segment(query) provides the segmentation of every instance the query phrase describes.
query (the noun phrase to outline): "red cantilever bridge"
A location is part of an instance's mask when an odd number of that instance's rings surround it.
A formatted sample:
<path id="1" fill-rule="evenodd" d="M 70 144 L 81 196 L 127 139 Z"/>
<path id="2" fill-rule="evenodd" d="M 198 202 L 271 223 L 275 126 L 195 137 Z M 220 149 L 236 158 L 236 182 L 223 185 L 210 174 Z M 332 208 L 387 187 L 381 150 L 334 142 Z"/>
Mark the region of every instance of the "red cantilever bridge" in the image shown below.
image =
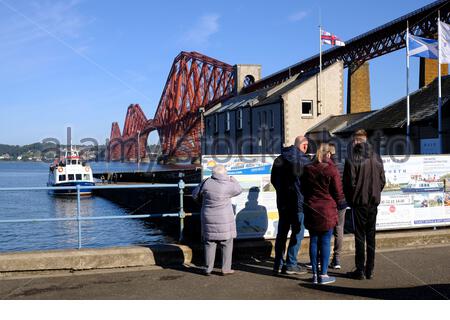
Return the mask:
<path id="1" fill-rule="evenodd" d="M 200 154 L 201 144 L 201 129 L 199 109 L 224 99 L 232 94 L 234 86 L 234 77 L 233 66 L 227 64 L 196 52 L 182 52 L 175 58 L 167 80 L 157 109 L 153 119 L 147 119 L 139 104 L 129 105 L 127 112 L 124 127 L 122 134 L 116 121 L 112 125 L 109 147 L 110 160 L 128 160 L 146 156 L 146 148 L 148 136 L 150 132 L 157 130 L 159 135 L 162 149 L 162 154 L 169 157 L 195 157 Z"/>
<path id="2" fill-rule="evenodd" d="M 157 130 L 162 148 L 162 155 L 170 157 L 199 157 L 201 150 L 201 121 L 200 108 L 208 109 L 208 107 L 234 94 L 235 76 L 233 66 L 217 60 L 195 52 L 181 52 L 174 60 L 157 109 L 153 119 L 148 119 L 139 105 L 131 105 L 128 109 L 122 134 L 117 122 L 113 123 L 108 148 L 108 152 L 110 160 L 131 160 L 146 156 L 147 139 L 150 132 Z M 323 66 L 328 66 L 337 61 L 343 61 L 345 66 L 352 72 L 368 60 L 387 54 L 405 47 L 406 27 L 408 22 L 411 34 L 432 38 L 437 32 L 437 11 L 440 10 L 441 20 L 450 24 L 450 0 L 439 0 L 361 35 L 347 41 L 345 47 L 339 47 L 331 49 L 323 53 Z M 316 55 L 271 75 L 245 88 L 243 92 L 250 92 L 276 85 L 294 75 L 313 70 L 319 68 L 319 56 Z"/>

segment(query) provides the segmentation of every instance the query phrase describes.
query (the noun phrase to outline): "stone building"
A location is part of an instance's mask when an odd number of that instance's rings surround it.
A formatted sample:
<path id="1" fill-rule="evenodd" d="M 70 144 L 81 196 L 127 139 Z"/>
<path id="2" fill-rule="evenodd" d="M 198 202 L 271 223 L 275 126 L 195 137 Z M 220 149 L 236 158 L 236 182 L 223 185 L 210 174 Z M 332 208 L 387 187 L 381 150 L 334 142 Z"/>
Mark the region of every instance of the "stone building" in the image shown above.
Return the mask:
<path id="1" fill-rule="evenodd" d="M 309 129 L 308 136 L 315 141 L 334 140 L 339 144 L 341 153 L 345 154 L 347 145 L 354 131 L 361 128 L 366 130 L 372 143 L 381 155 L 402 155 L 410 152 L 406 148 L 406 121 L 407 115 L 406 96 L 381 109 L 371 112 L 335 116 L 331 116 Z M 410 94 L 410 134 L 411 147 L 410 154 L 433 154 L 439 152 L 438 143 L 438 80 L 436 77 L 431 83 Z M 450 76 L 443 76 L 442 81 L 442 121 L 443 125 L 442 129 L 443 147 L 442 153 L 450 153 Z"/>
<path id="2" fill-rule="evenodd" d="M 276 154 L 281 152 L 281 148 L 292 144 L 296 136 L 306 133 L 309 129 L 330 116 L 342 114 L 344 110 L 343 93 L 343 64 L 339 62 L 323 70 L 321 82 L 317 71 L 311 73 L 296 75 L 278 85 L 246 94 L 239 94 L 212 107 L 204 114 L 205 133 L 203 138 L 202 151 L 203 155 L 214 154 Z M 253 65 L 236 65 L 237 82 L 236 89 L 238 93 L 247 84 L 260 80 L 261 67 Z"/>

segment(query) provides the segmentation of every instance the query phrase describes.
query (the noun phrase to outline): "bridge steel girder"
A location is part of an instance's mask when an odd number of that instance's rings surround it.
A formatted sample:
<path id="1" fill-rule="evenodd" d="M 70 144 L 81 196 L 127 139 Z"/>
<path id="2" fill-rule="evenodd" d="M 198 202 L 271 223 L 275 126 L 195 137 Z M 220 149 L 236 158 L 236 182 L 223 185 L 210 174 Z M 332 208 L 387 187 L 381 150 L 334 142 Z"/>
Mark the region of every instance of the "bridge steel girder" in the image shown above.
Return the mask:
<path id="1" fill-rule="evenodd" d="M 210 106 L 231 95 L 234 87 L 234 71 L 232 66 L 196 52 L 182 52 L 175 58 L 154 117 L 155 125 L 158 131 L 162 147 L 162 153 L 167 156 L 199 157 L 201 151 L 200 138 L 201 134 L 198 122 L 199 116 L 199 108 L 204 107 L 206 111 Z"/>
<path id="2" fill-rule="evenodd" d="M 117 123 L 113 124 L 108 154 L 112 160 L 128 160 L 137 158 L 137 137 L 139 133 L 140 157 L 145 157 L 148 134 L 154 130 L 158 132 L 162 148 L 162 154 L 166 156 L 185 157 L 191 158 L 200 156 L 201 148 L 201 133 L 199 108 L 204 107 L 206 111 L 211 106 L 232 95 L 234 87 L 235 78 L 233 66 L 195 52 L 181 52 L 174 60 L 156 111 L 153 119 L 148 120 L 139 105 L 132 105 L 128 108 L 122 135 Z"/>
<path id="3" fill-rule="evenodd" d="M 327 67 L 338 61 L 343 61 L 345 68 L 350 68 L 351 73 L 365 62 L 406 47 L 406 30 L 408 21 L 410 28 L 410 33 L 417 36 L 432 38 L 437 34 L 437 10 L 440 9 L 441 19 L 442 22 L 450 23 L 450 0 L 440 0 L 408 14 L 370 31 L 347 41 L 345 47 L 334 47 L 322 53 L 323 67 Z M 318 54 L 314 56 L 282 70 L 259 81 L 243 89 L 244 93 L 252 92 L 260 89 L 274 86 L 297 74 L 313 72 L 319 69 L 320 58 Z"/>
<path id="4" fill-rule="evenodd" d="M 123 132 L 121 133 L 118 123 L 114 122 L 112 126 L 110 139 L 108 149 L 109 159 L 115 161 L 121 160 L 137 159 L 139 153 L 140 158 L 146 157 L 146 152 L 147 138 L 150 131 L 147 129 L 152 126 L 152 121 L 147 119 L 139 104 L 133 104 L 128 107 Z M 136 150 L 139 146 L 139 152 Z M 138 136 L 139 138 L 139 144 L 138 141 Z"/>

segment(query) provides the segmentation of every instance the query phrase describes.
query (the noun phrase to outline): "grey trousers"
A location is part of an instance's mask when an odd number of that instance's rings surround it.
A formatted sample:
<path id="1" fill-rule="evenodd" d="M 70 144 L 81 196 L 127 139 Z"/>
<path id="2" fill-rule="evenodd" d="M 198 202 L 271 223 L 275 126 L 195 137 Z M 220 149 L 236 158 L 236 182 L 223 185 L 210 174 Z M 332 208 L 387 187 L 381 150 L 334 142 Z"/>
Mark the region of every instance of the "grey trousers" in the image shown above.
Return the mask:
<path id="1" fill-rule="evenodd" d="M 340 263 L 340 256 L 342 249 L 344 234 L 345 217 L 346 209 L 343 209 L 338 211 L 338 223 L 334 229 L 334 244 L 333 261 L 336 263 Z"/>
<path id="2" fill-rule="evenodd" d="M 216 252 L 217 245 L 219 245 L 221 249 L 222 259 L 222 272 L 230 272 L 231 270 L 232 261 L 233 243 L 232 237 L 231 239 L 219 241 L 215 241 L 205 240 L 204 243 L 205 258 L 206 272 L 211 273 L 214 267 L 215 256 Z"/>

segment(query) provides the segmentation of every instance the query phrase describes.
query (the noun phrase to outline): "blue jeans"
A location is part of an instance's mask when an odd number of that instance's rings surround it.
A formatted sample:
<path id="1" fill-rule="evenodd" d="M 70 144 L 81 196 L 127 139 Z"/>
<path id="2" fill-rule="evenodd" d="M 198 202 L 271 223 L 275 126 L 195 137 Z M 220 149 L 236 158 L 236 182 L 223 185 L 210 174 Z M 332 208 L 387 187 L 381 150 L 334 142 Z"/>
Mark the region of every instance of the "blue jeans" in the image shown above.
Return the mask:
<path id="1" fill-rule="evenodd" d="M 312 268 L 312 272 L 315 274 L 319 274 L 318 266 L 319 258 L 320 258 L 321 268 L 321 275 L 326 275 L 328 270 L 329 261 L 330 255 L 330 247 L 331 237 L 333 233 L 333 229 L 323 232 L 318 232 L 309 230 L 310 238 L 310 257 Z M 318 252 L 320 249 L 320 257 Z"/>
<path id="2" fill-rule="evenodd" d="M 274 269 L 277 270 L 284 265 L 284 255 L 286 247 L 286 243 L 289 230 L 291 230 L 291 234 L 286 257 L 286 267 L 290 267 L 297 266 L 297 257 L 304 235 L 305 228 L 304 227 L 304 216 L 303 212 L 298 212 L 297 214 L 289 215 L 285 213 L 281 213 L 279 216 L 277 235 L 275 245 L 275 254 Z"/>

